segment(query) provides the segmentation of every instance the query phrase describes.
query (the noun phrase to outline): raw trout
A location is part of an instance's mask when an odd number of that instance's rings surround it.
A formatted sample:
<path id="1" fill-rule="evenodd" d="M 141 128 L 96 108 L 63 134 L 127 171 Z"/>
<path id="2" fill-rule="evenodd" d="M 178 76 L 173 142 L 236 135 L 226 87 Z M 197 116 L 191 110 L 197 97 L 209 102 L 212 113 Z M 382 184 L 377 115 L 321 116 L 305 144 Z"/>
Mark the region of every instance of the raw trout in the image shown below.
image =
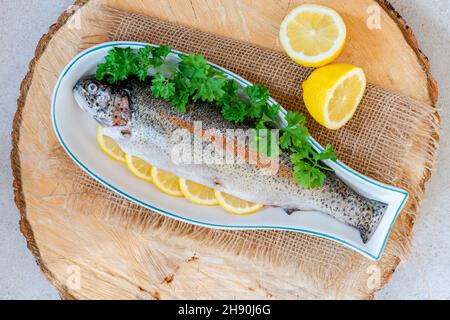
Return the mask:
<path id="1" fill-rule="evenodd" d="M 148 85 L 132 79 L 117 85 L 112 86 L 96 81 L 94 77 L 88 77 L 78 81 L 73 90 L 75 98 L 80 107 L 104 127 L 102 133 L 113 138 L 126 153 L 139 157 L 152 165 L 182 177 L 255 203 L 282 208 L 288 213 L 299 211 L 315 211 L 327 214 L 344 223 L 358 230 L 364 243 L 368 241 L 376 229 L 387 207 L 386 204 L 368 199 L 358 194 L 341 181 L 334 173 L 329 172 L 323 187 L 312 190 L 300 188 L 293 180 L 291 164 L 288 155 L 279 156 L 279 168 L 274 175 L 261 174 L 261 166 L 244 161 L 234 164 L 226 164 L 213 161 L 223 156 L 212 156 L 210 151 L 222 148 L 222 154 L 236 153 L 236 145 L 228 149 L 213 139 L 200 139 L 193 126 L 200 120 L 202 125 L 202 132 L 224 132 L 228 129 L 248 129 L 247 125 L 236 125 L 225 121 L 221 115 L 219 108 L 209 103 L 199 102 L 189 104 L 186 113 L 178 113 L 170 103 L 152 96 Z M 177 141 L 177 147 L 191 145 L 200 142 L 201 151 L 209 150 L 203 162 L 185 163 L 174 158 L 174 133 L 182 129 L 193 135 L 194 139 L 181 139 L 186 141 Z M 241 139 L 237 133 L 238 146 Z"/>

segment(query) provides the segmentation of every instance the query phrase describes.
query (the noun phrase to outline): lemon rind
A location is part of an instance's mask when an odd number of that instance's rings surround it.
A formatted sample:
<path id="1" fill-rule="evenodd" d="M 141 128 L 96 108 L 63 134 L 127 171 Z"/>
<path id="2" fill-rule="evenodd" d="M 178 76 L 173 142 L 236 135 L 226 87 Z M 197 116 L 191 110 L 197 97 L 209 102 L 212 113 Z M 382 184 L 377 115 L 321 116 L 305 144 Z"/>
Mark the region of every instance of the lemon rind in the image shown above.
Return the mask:
<path id="1" fill-rule="evenodd" d="M 146 182 L 152 182 L 153 180 L 150 172 L 150 176 L 147 176 L 143 174 L 138 170 L 135 167 L 132 162 L 132 155 L 126 154 L 125 156 L 126 162 L 126 164 L 130 172 L 135 176 L 141 180 L 142 180 Z M 153 166 L 148 165 L 151 167 Z"/>
<path id="2" fill-rule="evenodd" d="M 179 193 L 177 193 L 173 192 L 172 190 L 168 189 L 164 186 L 160 184 L 156 174 L 159 169 L 155 168 L 157 167 L 152 167 L 151 175 L 152 177 L 152 181 L 155 187 L 162 192 L 166 194 L 171 196 L 180 198 L 184 197 L 183 192 L 182 194 L 181 189 Z"/>
<path id="3" fill-rule="evenodd" d="M 110 151 L 109 149 L 104 146 L 102 130 L 102 127 L 99 126 L 97 130 L 97 141 L 100 148 L 107 156 L 114 160 L 123 164 L 127 164 L 126 161 L 126 155 L 124 152 L 124 156 L 123 158 L 119 157 L 115 154 Z"/>
<path id="4" fill-rule="evenodd" d="M 220 207 L 229 213 L 236 215 L 247 215 L 254 214 L 261 210 L 261 209 L 265 206 L 261 204 L 257 204 L 253 207 L 251 207 L 251 210 L 237 210 L 233 207 L 227 204 L 224 200 L 220 191 L 219 190 L 215 190 L 215 195 L 219 203 Z"/>
<path id="5" fill-rule="evenodd" d="M 353 68 L 341 76 L 341 78 L 337 81 L 328 94 L 326 98 L 323 113 L 324 111 L 324 120 L 328 129 L 336 130 L 344 126 L 346 123 L 352 119 L 360 104 L 362 100 L 364 95 L 367 82 L 363 69 L 358 67 Z M 361 80 L 362 84 L 362 88 L 356 100 L 356 102 L 351 112 L 344 118 L 340 122 L 331 121 L 330 119 L 328 107 L 333 96 L 338 87 L 343 84 L 343 82 L 355 75 Z"/>

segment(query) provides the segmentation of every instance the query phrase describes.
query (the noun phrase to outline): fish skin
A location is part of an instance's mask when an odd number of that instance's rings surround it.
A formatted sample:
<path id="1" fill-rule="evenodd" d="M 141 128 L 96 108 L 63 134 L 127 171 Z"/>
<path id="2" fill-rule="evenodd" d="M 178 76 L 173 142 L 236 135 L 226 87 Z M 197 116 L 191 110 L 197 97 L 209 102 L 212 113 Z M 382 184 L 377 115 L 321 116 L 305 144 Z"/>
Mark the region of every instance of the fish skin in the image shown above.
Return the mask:
<path id="1" fill-rule="evenodd" d="M 212 136 L 223 134 L 229 129 L 249 129 L 244 125 L 232 124 L 224 120 L 219 109 L 210 103 L 198 102 L 188 104 L 186 113 L 176 112 L 170 103 L 152 96 L 148 87 L 141 82 L 131 79 L 122 84 L 111 86 L 96 81 L 93 76 L 79 80 L 73 90 L 76 100 L 82 110 L 88 113 L 99 123 L 104 126 L 102 133 L 113 138 L 126 153 L 139 157 L 152 165 L 182 177 L 256 203 L 283 208 L 289 214 L 298 211 L 317 211 L 328 215 L 358 230 L 364 243 L 369 241 L 387 208 L 386 204 L 365 198 L 354 191 L 346 185 L 332 172 L 327 172 L 324 186 L 313 190 L 300 188 L 292 179 L 292 165 L 288 156 L 284 154 L 279 157 L 279 171 L 273 175 L 261 175 L 261 166 L 242 161 L 238 164 L 217 164 L 213 162 L 224 155 L 219 153 L 208 152 L 210 159 L 205 158 L 205 163 L 197 164 L 173 163 L 172 156 L 174 142 L 173 133 L 181 128 L 190 133 L 193 139 L 183 139 L 177 142 L 179 146 L 189 148 L 194 143 L 200 143 L 203 151 L 223 149 L 217 141 L 201 139 L 194 132 L 194 121 L 202 121 L 202 132 L 216 132 Z M 225 153 L 236 153 L 236 149 L 226 149 Z M 239 146 L 240 136 L 237 140 Z"/>

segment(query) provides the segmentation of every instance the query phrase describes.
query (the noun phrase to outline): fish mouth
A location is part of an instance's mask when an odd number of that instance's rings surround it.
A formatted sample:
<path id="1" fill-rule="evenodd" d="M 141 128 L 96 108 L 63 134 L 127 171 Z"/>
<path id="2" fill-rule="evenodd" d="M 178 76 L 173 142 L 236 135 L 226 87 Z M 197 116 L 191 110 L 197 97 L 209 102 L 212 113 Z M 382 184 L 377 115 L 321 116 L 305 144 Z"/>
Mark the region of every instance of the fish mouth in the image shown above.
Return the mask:
<path id="1" fill-rule="evenodd" d="M 86 105 L 85 99 L 82 93 L 83 90 L 84 92 L 84 88 L 78 83 L 74 86 L 73 91 L 73 95 L 78 106 L 85 112 L 89 112 L 89 110 L 87 106 Z"/>
<path id="2" fill-rule="evenodd" d="M 91 115 L 94 120 L 102 126 L 107 127 L 112 125 L 107 121 L 107 120 L 97 116 L 89 106 L 86 102 L 87 91 L 86 91 L 81 83 L 81 80 L 74 86 L 73 91 L 73 95 L 76 102 L 80 109 L 90 115 Z"/>

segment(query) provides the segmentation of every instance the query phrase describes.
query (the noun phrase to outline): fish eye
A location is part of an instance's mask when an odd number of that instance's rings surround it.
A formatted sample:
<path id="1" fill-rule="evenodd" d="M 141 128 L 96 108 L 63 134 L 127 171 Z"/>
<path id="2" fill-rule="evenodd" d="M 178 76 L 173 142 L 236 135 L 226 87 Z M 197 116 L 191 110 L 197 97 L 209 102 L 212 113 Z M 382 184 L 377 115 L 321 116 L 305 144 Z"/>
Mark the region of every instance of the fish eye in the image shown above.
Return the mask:
<path id="1" fill-rule="evenodd" d="M 92 94 L 96 94 L 98 90 L 98 86 L 94 83 L 89 83 L 87 87 L 87 89 L 88 93 Z"/>

